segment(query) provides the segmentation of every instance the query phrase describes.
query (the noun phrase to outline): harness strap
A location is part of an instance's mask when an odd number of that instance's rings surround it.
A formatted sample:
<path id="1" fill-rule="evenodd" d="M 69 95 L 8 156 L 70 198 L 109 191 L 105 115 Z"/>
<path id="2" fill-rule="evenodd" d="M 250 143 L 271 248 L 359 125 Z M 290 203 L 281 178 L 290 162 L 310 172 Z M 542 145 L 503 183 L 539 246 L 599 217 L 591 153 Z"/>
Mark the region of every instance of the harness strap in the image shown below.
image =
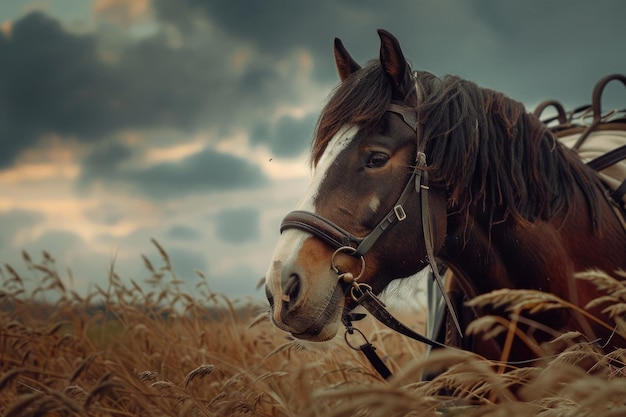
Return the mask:
<path id="1" fill-rule="evenodd" d="M 383 324 L 395 331 L 403 335 L 415 340 L 433 347 L 446 347 L 446 345 L 431 339 L 430 339 L 411 329 L 402 323 L 387 310 L 386 307 L 370 289 L 365 289 L 360 297 L 355 300 L 362 306 L 374 317 Z"/>
<path id="2" fill-rule="evenodd" d="M 412 183 L 418 172 L 419 167 L 416 167 L 413 171 L 411 177 L 405 186 L 398 200 L 392 209 L 388 213 L 368 235 L 359 243 L 353 256 L 359 257 L 364 256 L 384 232 L 388 231 L 392 227 L 399 222 L 405 220 L 407 216 L 403 206 L 408 199 L 412 188 Z"/>
<path id="3" fill-rule="evenodd" d="M 434 254 L 434 246 L 428 194 L 429 189 L 428 182 L 428 171 L 424 170 L 419 192 L 421 195 L 421 218 L 427 257 L 429 263 L 435 280 L 439 288 L 441 294 L 444 299 L 449 312 L 452 318 L 459 335 L 462 339 L 463 334 L 456 312 L 448 295 L 445 290 L 442 279 L 439 273 L 439 269 Z M 426 167 L 426 156 L 421 151 L 418 155 L 419 161 L 419 165 Z"/>
<path id="4" fill-rule="evenodd" d="M 390 103 L 388 110 L 401 116 L 406 124 L 412 128 L 416 134 L 417 149 L 416 158 L 416 169 L 414 170 L 415 182 L 415 190 L 421 197 L 421 214 L 422 228 L 427 258 L 433 273 L 433 277 L 436 281 L 441 294 L 445 301 L 448 310 L 452 318 L 459 335 L 462 339 L 463 333 L 456 312 L 448 295 L 445 290 L 434 253 L 434 244 L 432 232 L 431 217 L 428 194 L 428 174 L 426 156 L 424 152 L 425 141 L 419 141 L 422 136 L 418 106 L 417 111 L 408 108 L 402 104 Z M 415 78 L 415 90 L 418 97 L 418 102 L 421 94 L 421 90 L 418 86 L 417 78 Z M 407 185 L 407 187 L 412 183 L 413 176 Z"/>
<path id="5" fill-rule="evenodd" d="M 611 195 L 612 198 L 616 201 L 622 201 L 623 198 L 626 193 L 626 178 L 620 185 Z"/>
<path id="6" fill-rule="evenodd" d="M 359 346 L 359 350 L 364 354 L 371 364 L 376 370 L 384 379 L 388 379 L 392 374 L 388 367 L 387 367 L 383 361 L 376 352 L 376 348 L 370 343 L 368 342 Z"/>
<path id="7" fill-rule="evenodd" d="M 597 172 L 601 171 L 621 161 L 626 159 L 626 145 L 623 145 L 595 158 L 587 163 L 588 166 Z M 613 198 L 615 202 L 621 202 L 626 192 L 626 178 L 611 194 L 611 198 Z"/>
<path id="8" fill-rule="evenodd" d="M 626 145 L 623 145 L 595 158 L 587 163 L 589 167 L 596 171 L 600 171 L 621 161 L 626 159 Z"/>
<path id="9" fill-rule="evenodd" d="M 412 339 L 432 347 L 447 348 L 445 344 L 429 338 L 413 330 L 405 325 L 389 312 L 383 302 L 373 293 L 368 285 L 353 282 L 353 289 L 352 293 L 353 299 L 366 309 L 372 316 L 392 330 Z M 359 346 L 358 349 L 354 347 L 349 343 L 347 345 L 356 350 L 360 350 L 368 360 L 372 366 L 384 379 L 388 379 L 392 374 L 391 372 L 377 353 L 375 348 L 365 337 L 360 331 L 352 326 L 352 321 L 360 320 L 366 316 L 364 314 L 348 313 L 342 319 L 346 327 L 346 334 L 352 334 L 356 331 L 362 335 L 366 343 Z"/>

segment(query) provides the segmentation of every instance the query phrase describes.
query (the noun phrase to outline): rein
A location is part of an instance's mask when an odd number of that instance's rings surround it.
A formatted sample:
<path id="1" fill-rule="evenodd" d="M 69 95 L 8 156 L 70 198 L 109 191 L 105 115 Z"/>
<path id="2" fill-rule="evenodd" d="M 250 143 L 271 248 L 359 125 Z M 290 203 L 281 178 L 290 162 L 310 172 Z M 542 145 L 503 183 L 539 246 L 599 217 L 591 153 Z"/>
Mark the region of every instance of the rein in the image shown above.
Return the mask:
<path id="1" fill-rule="evenodd" d="M 335 249 L 331 263 L 338 276 L 338 285 L 347 284 L 346 291 L 350 291 L 352 299 L 364 308 L 378 320 L 393 330 L 422 343 L 435 347 L 446 347 L 446 345 L 426 337 L 414 331 L 403 324 L 392 315 L 374 293 L 369 285 L 357 281 L 362 274 L 365 266 L 364 256 L 382 235 L 407 218 L 404 206 L 414 191 L 421 197 L 421 209 L 420 214 L 427 258 L 435 279 L 460 336 L 463 337 L 459 321 L 451 301 L 444 288 L 434 254 L 434 249 L 428 193 L 429 188 L 426 156 L 424 152 L 425 142 L 420 143 L 421 125 L 417 109 L 391 102 L 387 110 L 400 116 L 403 120 L 416 134 L 417 148 L 415 166 L 408 181 L 394 206 L 372 230 L 366 237 L 357 237 L 331 221 L 313 212 L 298 210 L 288 213 L 280 225 L 280 232 L 292 228 L 298 229 L 310 233 Z M 361 331 L 353 327 L 352 322 L 364 318 L 363 314 L 345 313 L 342 320 L 346 328 L 345 338 L 347 345 L 354 349 L 361 350 L 381 376 L 386 379 L 392 374 L 376 353 L 374 348 Z M 334 266 L 334 259 L 337 254 L 342 252 L 361 259 L 362 269 L 356 279 L 351 272 L 342 273 Z M 365 343 L 356 348 L 348 341 L 348 334 L 358 333 L 365 339 Z M 419 94 L 416 81 L 416 90 Z"/>
<path id="2" fill-rule="evenodd" d="M 339 278 L 351 286 L 349 290 L 352 299 L 362 306 L 374 317 L 379 321 L 391 329 L 403 335 L 432 347 L 439 347 L 444 348 L 449 346 L 429 338 L 411 329 L 402 323 L 388 311 L 385 305 L 373 292 L 369 285 L 362 283 L 358 283 L 358 277 L 354 278 L 351 273 L 339 274 Z M 351 313 L 347 313 L 341 318 L 346 328 L 344 336 L 347 345 L 354 350 L 360 350 L 366 357 L 374 368 L 384 379 L 388 379 L 392 375 L 391 372 L 376 352 L 375 348 L 361 331 L 353 326 L 352 322 L 360 320 L 364 318 L 366 314 Z M 365 343 L 356 347 L 351 344 L 348 339 L 348 335 L 352 335 L 356 332 L 364 339 Z M 343 247 L 336 250 L 332 258 L 334 262 L 335 255 L 341 251 L 353 249 L 352 247 Z M 364 261 L 362 261 L 362 269 L 361 274 L 364 269 Z M 333 269 L 338 270 L 335 266 L 333 262 Z"/>

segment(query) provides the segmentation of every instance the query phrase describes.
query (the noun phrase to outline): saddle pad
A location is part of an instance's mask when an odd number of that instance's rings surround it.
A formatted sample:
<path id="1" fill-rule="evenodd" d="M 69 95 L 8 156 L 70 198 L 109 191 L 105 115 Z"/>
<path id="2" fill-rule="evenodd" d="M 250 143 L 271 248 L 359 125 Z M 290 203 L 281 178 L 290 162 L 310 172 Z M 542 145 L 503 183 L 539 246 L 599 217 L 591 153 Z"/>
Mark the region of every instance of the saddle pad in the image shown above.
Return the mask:
<path id="1" fill-rule="evenodd" d="M 614 149 L 626 144 L 626 131 L 616 130 L 600 130 L 590 134 L 583 143 L 577 152 L 584 162 L 588 162 Z M 611 191 L 615 191 L 626 178 L 626 159 L 606 168 L 598 173 L 601 179 Z M 558 138 L 566 146 L 570 148 L 575 144 L 581 133 L 566 136 Z M 623 206 L 626 206 L 626 196 L 624 196 L 621 202 Z"/>

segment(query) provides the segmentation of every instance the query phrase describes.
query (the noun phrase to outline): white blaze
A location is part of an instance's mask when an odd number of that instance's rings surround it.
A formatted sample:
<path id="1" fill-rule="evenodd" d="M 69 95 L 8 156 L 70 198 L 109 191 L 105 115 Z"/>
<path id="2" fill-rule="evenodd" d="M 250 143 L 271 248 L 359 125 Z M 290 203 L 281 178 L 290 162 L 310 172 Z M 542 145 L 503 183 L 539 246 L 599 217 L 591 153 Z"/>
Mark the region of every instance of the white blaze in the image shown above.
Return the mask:
<path id="1" fill-rule="evenodd" d="M 353 138 L 357 133 L 359 129 L 355 126 L 350 127 L 344 126 L 338 131 L 328 144 L 316 167 L 314 174 L 305 196 L 296 209 L 314 212 L 314 200 L 318 193 L 322 183 L 326 177 L 327 172 L 334 162 L 336 158 L 348 145 Z"/>
<path id="2" fill-rule="evenodd" d="M 310 184 L 303 200 L 298 204 L 297 209 L 314 212 L 314 200 L 326 176 L 327 172 L 332 165 L 336 158 L 347 146 L 358 131 L 358 126 L 349 127 L 345 126 L 340 129 L 335 136 L 331 139 L 317 165 Z M 281 286 L 281 275 L 283 266 L 288 265 L 296 259 L 299 251 L 305 240 L 305 239 L 311 235 L 298 229 L 288 229 L 283 232 L 279 238 L 269 270 L 266 276 L 266 283 L 274 297 L 280 297 L 283 293 Z M 280 307 L 274 310 L 274 317 L 276 321 L 280 321 Z"/>

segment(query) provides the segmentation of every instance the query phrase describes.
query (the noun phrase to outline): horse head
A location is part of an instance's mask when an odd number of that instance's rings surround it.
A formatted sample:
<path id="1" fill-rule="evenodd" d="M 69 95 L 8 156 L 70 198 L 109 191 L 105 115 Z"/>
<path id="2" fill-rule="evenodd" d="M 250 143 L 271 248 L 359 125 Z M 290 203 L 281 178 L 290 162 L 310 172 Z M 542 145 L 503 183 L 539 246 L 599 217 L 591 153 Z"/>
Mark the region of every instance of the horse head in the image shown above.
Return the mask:
<path id="1" fill-rule="evenodd" d="M 388 32 L 380 30 L 380 58 L 362 67 L 352 58 L 339 39 L 335 40 L 334 54 L 341 83 L 329 100 L 318 121 L 312 156 L 314 174 L 306 195 L 295 211 L 284 220 L 280 237 L 266 279 L 266 291 L 271 307 L 271 319 L 275 325 L 300 339 L 322 341 L 332 338 L 339 329 L 343 315 L 356 306 L 349 292 L 351 280 L 369 285 L 374 293 L 382 291 L 391 280 L 412 275 L 427 266 L 428 244 L 434 252 L 443 244 L 446 228 L 446 197 L 435 189 L 429 189 L 423 181 L 429 170 L 420 146 L 419 92 L 415 78 L 397 40 Z M 425 202 L 429 208 L 425 219 L 422 214 L 422 206 Z M 426 229 L 426 240 L 417 238 Z"/>

